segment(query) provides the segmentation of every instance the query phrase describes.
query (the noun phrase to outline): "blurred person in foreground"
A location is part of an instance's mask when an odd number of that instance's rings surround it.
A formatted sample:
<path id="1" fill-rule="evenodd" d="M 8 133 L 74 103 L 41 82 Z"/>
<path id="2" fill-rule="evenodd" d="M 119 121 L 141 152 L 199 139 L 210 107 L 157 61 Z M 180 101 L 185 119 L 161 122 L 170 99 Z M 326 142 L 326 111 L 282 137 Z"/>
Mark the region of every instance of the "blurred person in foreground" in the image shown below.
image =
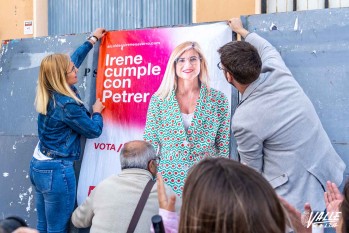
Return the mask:
<path id="1" fill-rule="evenodd" d="M 28 226 L 24 219 L 21 218 L 17 216 L 10 216 L 2 220 L 0 220 L 0 233 L 38 233 L 38 231 L 34 229 L 28 227 Z"/>
<path id="2" fill-rule="evenodd" d="M 163 181 L 160 173 L 158 176 L 158 192 L 160 209 L 159 214 L 162 216 L 165 228 L 167 233 L 210 233 L 214 232 L 227 233 L 285 233 L 288 229 L 289 224 L 287 216 L 275 192 L 268 182 L 259 174 L 252 169 L 235 161 L 224 158 L 210 158 L 202 161 L 193 167 L 189 174 L 184 187 L 180 218 L 174 211 L 175 196 L 167 196 L 162 187 Z"/>

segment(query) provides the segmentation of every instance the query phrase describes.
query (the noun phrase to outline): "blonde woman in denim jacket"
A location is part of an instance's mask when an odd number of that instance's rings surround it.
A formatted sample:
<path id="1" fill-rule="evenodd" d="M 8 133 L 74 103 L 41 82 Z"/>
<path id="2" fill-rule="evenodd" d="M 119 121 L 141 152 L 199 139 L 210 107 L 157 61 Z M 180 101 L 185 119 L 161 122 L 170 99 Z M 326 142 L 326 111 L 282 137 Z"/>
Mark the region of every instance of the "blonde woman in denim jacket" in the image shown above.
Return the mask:
<path id="1" fill-rule="evenodd" d="M 44 58 L 41 63 L 36 93 L 35 104 L 36 109 L 39 113 L 38 120 L 38 128 L 39 142 L 34 152 L 30 167 L 30 179 L 36 191 L 35 199 L 38 218 L 37 228 L 41 233 L 52 232 L 67 232 L 67 227 L 75 204 L 76 190 L 76 182 L 73 162 L 79 159 L 81 151 L 80 144 L 80 136 L 82 135 L 88 138 L 98 138 L 102 132 L 103 122 L 101 113 L 105 107 L 98 98 L 93 106 L 93 112 L 92 117 L 84 106 L 74 85 L 78 82 L 77 75 L 78 69 L 88 53 L 96 42 L 103 37 L 106 31 L 102 28 L 98 28 L 88 40 L 78 48 L 70 58 L 64 54 L 53 54 Z"/>

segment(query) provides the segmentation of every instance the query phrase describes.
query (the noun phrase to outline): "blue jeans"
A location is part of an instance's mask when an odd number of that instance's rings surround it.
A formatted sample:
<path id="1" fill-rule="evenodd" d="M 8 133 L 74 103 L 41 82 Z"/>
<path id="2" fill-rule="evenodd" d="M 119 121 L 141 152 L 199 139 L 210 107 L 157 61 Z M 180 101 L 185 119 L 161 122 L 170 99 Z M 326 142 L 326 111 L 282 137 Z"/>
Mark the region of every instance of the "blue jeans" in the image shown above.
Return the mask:
<path id="1" fill-rule="evenodd" d="M 73 161 L 69 161 L 56 159 L 42 161 L 32 158 L 30 165 L 30 179 L 36 191 L 36 206 L 38 219 L 37 228 L 41 233 L 62 233 L 67 232 L 69 221 L 75 205 L 76 191 L 76 182 Z"/>

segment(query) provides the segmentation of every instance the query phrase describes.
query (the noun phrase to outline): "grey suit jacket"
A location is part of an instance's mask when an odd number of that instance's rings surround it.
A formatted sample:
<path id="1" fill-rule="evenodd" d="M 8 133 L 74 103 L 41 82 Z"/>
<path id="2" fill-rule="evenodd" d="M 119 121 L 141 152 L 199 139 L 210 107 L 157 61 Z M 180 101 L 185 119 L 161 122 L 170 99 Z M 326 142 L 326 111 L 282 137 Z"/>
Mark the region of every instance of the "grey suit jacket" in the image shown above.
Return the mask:
<path id="1" fill-rule="evenodd" d="M 342 181 L 345 165 L 334 149 L 327 135 L 311 102 L 294 78 L 277 51 L 269 42 L 254 33 L 250 33 L 245 39 L 257 49 L 262 61 L 262 69 L 261 74 L 257 80 L 248 86 L 244 93 L 232 119 L 232 129 L 236 138 L 241 161 L 260 172 L 269 182 L 278 194 L 282 196 L 297 208 L 302 211 L 305 202 L 309 202 L 314 210 L 323 210 L 325 207 L 323 194 L 327 179 L 340 185 Z"/>
<path id="2" fill-rule="evenodd" d="M 126 232 L 134 212 L 144 189 L 149 180 L 152 179 L 151 173 L 142 169 L 124 169 L 120 174 L 112 176 L 104 180 L 99 184 L 96 187 L 87 198 L 84 203 L 79 206 L 73 213 L 72 217 L 72 221 L 75 226 L 79 228 L 85 228 L 91 226 L 90 232 L 106 233 L 117 232 Z M 159 208 L 157 190 L 157 184 L 154 184 L 135 230 L 135 233 L 149 232 L 151 224 L 151 217 L 159 213 Z M 179 211 L 181 204 L 181 200 L 177 196 L 176 201 L 176 211 Z M 174 195 L 174 193 L 169 186 L 165 185 L 167 195 Z"/>

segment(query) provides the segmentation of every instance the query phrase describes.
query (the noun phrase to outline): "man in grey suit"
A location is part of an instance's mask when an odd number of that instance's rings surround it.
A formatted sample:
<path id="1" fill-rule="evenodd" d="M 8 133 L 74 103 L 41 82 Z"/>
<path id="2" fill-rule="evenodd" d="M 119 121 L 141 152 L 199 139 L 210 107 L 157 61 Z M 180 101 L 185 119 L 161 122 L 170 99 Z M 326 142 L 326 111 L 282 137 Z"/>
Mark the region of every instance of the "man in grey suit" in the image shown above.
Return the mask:
<path id="1" fill-rule="evenodd" d="M 142 193 L 146 185 L 150 179 L 154 179 L 156 176 L 159 157 L 151 144 L 144 141 L 132 141 L 125 144 L 120 154 L 120 159 L 122 170 L 120 174 L 109 177 L 96 186 L 84 203 L 73 212 L 72 219 L 74 226 L 81 228 L 91 227 L 90 232 L 106 233 L 115 232 L 126 232 L 131 221 L 132 216 L 140 199 Z M 151 224 L 151 217 L 159 212 L 158 196 L 156 183 L 151 190 L 137 225 L 134 232 L 145 232 L 149 231 Z M 167 195 L 168 196 L 176 195 L 169 186 L 165 186 Z M 182 200 L 176 200 L 176 210 L 178 210 Z"/>
<path id="2" fill-rule="evenodd" d="M 345 165 L 334 149 L 327 135 L 311 102 L 286 66 L 277 50 L 267 41 L 255 33 L 251 33 L 244 29 L 240 19 L 234 18 L 229 21 L 230 28 L 243 37 L 246 41 L 230 42 L 218 49 L 221 61 L 218 65 L 223 71 L 228 82 L 234 86 L 241 94 L 241 99 L 232 118 L 232 130 L 237 141 L 238 151 L 242 162 L 260 172 L 269 182 L 277 193 L 297 208 L 302 209 L 305 202 L 309 202 L 314 210 L 322 210 L 326 207 L 323 198 L 324 188 L 328 179 L 338 185 L 342 182 Z"/>

